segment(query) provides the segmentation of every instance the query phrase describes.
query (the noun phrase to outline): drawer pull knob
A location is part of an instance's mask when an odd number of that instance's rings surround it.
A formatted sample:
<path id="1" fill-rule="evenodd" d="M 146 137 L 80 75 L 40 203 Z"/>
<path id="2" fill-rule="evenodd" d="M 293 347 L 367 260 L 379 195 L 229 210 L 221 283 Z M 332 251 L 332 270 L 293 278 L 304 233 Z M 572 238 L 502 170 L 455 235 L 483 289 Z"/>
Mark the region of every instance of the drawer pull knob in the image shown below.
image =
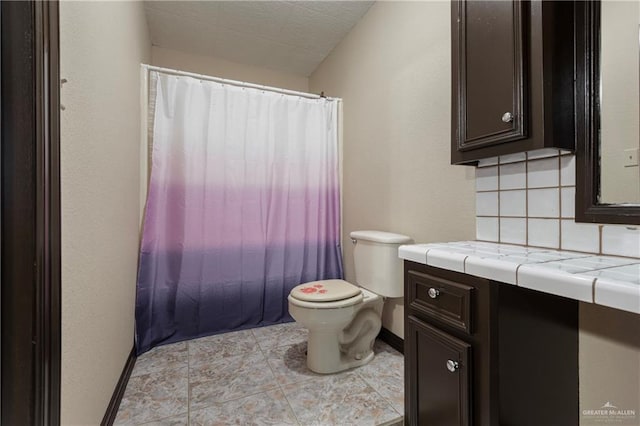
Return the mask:
<path id="1" fill-rule="evenodd" d="M 513 121 L 513 114 L 510 112 L 505 112 L 502 116 L 502 118 L 501 118 L 504 123 L 509 123 Z"/>
<path id="2" fill-rule="evenodd" d="M 455 361 L 451 360 L 447 360 L 446 365 L 447 369 L 452 373 L 458 370 L 459 368 L 459 363 Z"/>
<path id="3" fill-rule="evenodd" d="M 434 299 L 438 297 L 440 293 L 441 292 L 437 289 L 435 288 L 431 288 L 428 290 L 428 294 L 430 298 Z"/>

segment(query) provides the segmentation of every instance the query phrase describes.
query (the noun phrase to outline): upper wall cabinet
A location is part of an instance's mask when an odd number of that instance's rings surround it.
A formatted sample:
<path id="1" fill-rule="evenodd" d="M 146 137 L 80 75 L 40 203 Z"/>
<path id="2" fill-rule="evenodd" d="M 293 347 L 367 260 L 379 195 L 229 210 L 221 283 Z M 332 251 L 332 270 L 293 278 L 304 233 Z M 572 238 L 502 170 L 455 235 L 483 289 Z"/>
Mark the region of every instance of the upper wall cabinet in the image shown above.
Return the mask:
<path id="1" fill-rule="evenodd" d="M 497 1 L 459 0 L 452 3 L 452 164 L 472 164 L 484 158 L 544 148 L 574 149 L 574 33 L 573 2 L 556 1 Z"/>

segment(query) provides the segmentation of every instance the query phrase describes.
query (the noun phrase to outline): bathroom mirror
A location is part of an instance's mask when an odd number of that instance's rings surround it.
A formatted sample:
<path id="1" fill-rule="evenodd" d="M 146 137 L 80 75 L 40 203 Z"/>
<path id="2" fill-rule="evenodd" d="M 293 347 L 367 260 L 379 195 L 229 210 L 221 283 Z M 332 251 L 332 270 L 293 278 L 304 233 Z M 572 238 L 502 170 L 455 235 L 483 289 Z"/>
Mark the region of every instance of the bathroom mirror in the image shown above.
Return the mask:
<path id="1" fill-rule="evenodd" d="M 577 166 L 576 199 L 576 221 L 583 222 L 640 224 L 640 168 L 638 164 L 640 141 L 640 1 L 604 1 L 576 2 L 576 154 Z"/>

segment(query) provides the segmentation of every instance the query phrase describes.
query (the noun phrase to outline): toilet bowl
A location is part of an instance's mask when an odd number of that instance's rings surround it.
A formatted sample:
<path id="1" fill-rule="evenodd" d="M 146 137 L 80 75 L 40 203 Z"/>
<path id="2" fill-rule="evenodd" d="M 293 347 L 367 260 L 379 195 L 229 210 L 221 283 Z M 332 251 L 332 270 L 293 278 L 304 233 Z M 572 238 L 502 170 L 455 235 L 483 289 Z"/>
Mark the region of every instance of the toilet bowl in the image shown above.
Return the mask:
<path id="1" fill-rule="evenodd" d="M 372 345 L 380 330 L 383 301 L 382 297 L 341 280 L 330 280 L 308 283 L 295 287 L 288 297 L 290 313 L 294 319 L 308 329 L 307 365 L 312 371 L 325 374 L 332 373 L 365 364 L 373 358 Z M 355 295 L 334 301 L 329 297 L 322 300 L 314 300 L 310 297 L 305 300 L 298 299 L 294 296 L 309 288 L 317 288 L 314 285 L 328 292 L 324 294 L 316 292 L 318 296 L 332 293 L 331 288 L 352 286 Z M 356 323 L 356 317 L 360 318 Z"/>
<path id="2" fill-rule="evenodd" d="M 294 319 L 308 329 L 307 365 L 310 370 L 324 374 L 334 373 L 366 364 L 374 358 L 373 345 L 381 327 L 381 317 L 385 297 L 403 297 L 402 263 L 397 254 L 398 246 L 412 242 L 408 236 L 378 231 L 355 231 L 350 234 L 354 245 L 354 259 L 356 267 L 356 285 L 343 280 L 327 280 L 304 283 L 293 288 L 288 297 L 289 312 Z"/>

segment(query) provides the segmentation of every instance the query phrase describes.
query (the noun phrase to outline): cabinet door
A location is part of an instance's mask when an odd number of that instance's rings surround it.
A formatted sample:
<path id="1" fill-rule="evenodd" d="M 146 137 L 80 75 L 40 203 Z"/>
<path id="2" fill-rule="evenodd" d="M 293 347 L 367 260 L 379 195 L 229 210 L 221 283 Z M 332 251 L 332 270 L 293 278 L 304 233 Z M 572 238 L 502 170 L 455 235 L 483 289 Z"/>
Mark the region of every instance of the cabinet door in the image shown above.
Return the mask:
<path id="1" fill-rule="evenodd" d="M 525 41 L 529 3 L 522 1 L 469 1 L 461 0 L 452 2 L 452 82 L 453 86 L 452 111 L 454 150 L 467 151 L 526 138 L 529 118 L 527 108 L 527 58 Z"/>
<path id="2" fill-rule="evenodd" d="M 470 425 L 470 345 L 444 332 L 409 315 L 407 323 L 407 333 L 405 337 L 407 343 L 406 394 L 407 415 L 408 423 L 412 425 L 447 426 Z"/>

